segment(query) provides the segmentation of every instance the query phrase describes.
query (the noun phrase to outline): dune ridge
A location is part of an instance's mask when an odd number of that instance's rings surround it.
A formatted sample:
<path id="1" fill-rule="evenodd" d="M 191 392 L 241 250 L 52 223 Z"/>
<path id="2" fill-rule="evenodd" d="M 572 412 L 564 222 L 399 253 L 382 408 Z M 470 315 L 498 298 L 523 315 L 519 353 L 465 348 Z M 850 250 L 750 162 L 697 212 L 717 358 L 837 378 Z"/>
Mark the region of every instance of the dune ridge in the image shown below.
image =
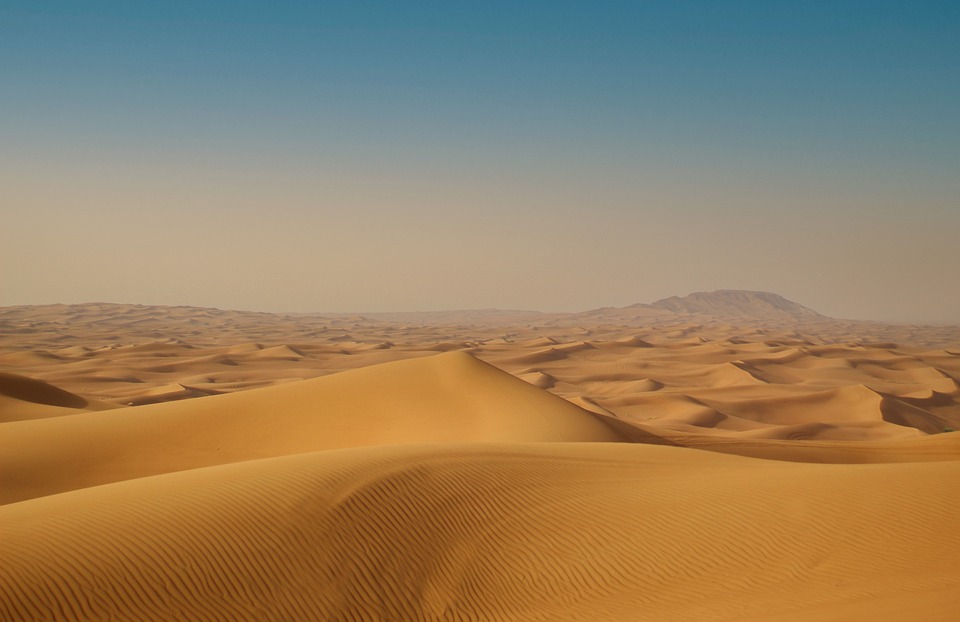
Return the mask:
<path id="1" fill-rule="evenodd" d="M 459 351 L 429 357 L 389 363 L 317 379 L 242 392 L 138 407 L 133 415 L 125 409 L 76 415 L 65 421 L 36 420 L 6 424 L 0 437 L 0 469 L 5 483 L 0 490 L 0 504 L 122 480 L 239 461 L 353 446 L 432 442 L 501 441 L 585 442 L 622 440 L 621 436 L 592 414 Z"/>

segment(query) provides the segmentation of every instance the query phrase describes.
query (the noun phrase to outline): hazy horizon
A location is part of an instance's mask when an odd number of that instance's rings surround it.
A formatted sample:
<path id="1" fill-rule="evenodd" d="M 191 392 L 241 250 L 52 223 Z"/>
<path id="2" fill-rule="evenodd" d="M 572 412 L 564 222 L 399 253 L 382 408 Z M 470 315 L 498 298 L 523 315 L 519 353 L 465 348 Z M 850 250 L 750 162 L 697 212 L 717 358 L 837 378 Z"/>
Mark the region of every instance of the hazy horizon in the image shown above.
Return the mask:
<path id="1" fill-rule="evenodd" d="M 284 312 L 370 312 L 492 308 L 570 312 L 722 289 L 768 290 L 835 318 L 960 324 L 960 116 L 960 5 L 949 2 L 671 3 L 495 2 L 472 6 L 444 3 L 193 2 L 152 4 L 97 2 L 8 2 L 1 7 L 0 186 L 0 305 L 90 302 L 181 305 Z"/>
<path id="2" fill-rule="evenodd" d="M 318 309 L 302 311 L 295 311 L 279 308 L 268 309 L 260 308 L 221 307 L 210 305 L 151 303 L 144 303 L 133 301 L 88 300 L 84 301 L 41 303 L 26 303 L 0 306 L 82 305 L 88 304 L 128 305 L 145 307 L 196 308 L 202 309 L 206 308 L 245 313 L 265 313 L 283 315 L 359 315 L 435 313 L 479 312 L 496 312 L 515 313 L 572 314 L 592 311 L 602 308 L 618 308 L 608 305 L 591 306 L 569 309 L 547 309 L 491 307 L 452 308 L 388 309 L 373 310 L 367 309 L 350 309 L 330 310 Z M 794 302 L 820 313 L 829 319 L 844 321 L 857 321 L 900 324 L 958 326 L 960 322 L 954 321 L 942 321 L 880 320 L 873 318 L 832 316 L 795 300 L 785 297 L 789 302 Z M 663 299 L 638 301 L 622 307 L 640 304 L 651 304 Z M 689 292 L 685 294 L 673 295 L 682 298 L 688 295 L 711 292 Z M 754 292 L 758 293 L 777 293 L 775 292 Z M 736 291 L 751 291 L 749 290 L 732 290 Z"/>

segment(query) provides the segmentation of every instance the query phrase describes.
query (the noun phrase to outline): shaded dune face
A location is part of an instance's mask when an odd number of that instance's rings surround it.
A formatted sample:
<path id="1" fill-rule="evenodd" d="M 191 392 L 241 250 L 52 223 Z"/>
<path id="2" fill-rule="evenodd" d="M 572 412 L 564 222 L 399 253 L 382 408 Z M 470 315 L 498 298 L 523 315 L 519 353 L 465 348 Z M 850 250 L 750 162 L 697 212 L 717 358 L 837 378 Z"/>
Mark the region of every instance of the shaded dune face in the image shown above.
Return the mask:
<path id="1" fill-rule="evenodd" d="M 474 444 L 365 448 L 308 454 L 209 468 L 93 488 L 0 507 L 2 566 L 0 609 L 6 619 L 166 619 L 521 620 L 544 619 L 679 620 L 804 619 L 810 610 L 878 601 L 896 616 L 912 612 L 912 619 L 943 620 L 956 600 L 960 538 L 953 526 L 960 485 L 960 462 L 895 465 L 806 465 L 739 458 L 675 448 L 617 444 Z"/>
<path id="2" fill-rule="evenodd" d="M 0 396 L 16 400 L 33 403 L 68 408 L 82 408 L 87 405 L 87 401 L 81 397 L 68 392 L 41 381 L 6 373 L 0 373 Z"/>
<path id="3" fill-rule="evenodd" d="M 57 417 L 77 414 L 94 410 L 102 410 L 116 407 L 114 405 L 97 400 L 91 401 L 46 382 L 15 374 L 0 372 L 0 423 Z"/>

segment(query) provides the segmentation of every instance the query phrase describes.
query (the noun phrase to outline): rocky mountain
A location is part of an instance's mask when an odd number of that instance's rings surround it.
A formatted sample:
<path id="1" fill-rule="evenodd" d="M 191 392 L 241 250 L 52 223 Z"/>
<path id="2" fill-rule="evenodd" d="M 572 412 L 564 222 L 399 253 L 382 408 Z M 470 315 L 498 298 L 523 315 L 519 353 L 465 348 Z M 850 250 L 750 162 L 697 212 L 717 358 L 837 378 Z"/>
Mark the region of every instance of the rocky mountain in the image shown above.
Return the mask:
<path id="1" fill-rule="evenodd" d="M 698 292 L 682 297 L 675 296 L 658 300 L 647 307 L 684 315 L 707 315 L 719 318 L 795 319 L 800 320 L 809 320 L 826 319 L 823 315 L 809 308 L 770 292 L 738 290 L 719 290 L 711 292 Z"/>

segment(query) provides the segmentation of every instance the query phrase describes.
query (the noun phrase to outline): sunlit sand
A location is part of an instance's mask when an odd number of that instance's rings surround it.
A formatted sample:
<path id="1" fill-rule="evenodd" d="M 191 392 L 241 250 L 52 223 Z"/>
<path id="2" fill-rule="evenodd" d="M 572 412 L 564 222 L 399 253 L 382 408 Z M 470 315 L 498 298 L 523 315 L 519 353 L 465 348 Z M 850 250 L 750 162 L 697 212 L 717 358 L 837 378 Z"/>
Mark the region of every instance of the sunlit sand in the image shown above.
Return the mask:
<path id="1" fill-rule="evenodd" d="M 960 600 L 960 426 L 960 328 L 836 321 L 768 294 L 723 292 L 664 303 L 570 314 L 499 312 L 357 315 L 273 315 L 191 308 L 101 304 L 0 307 L 0 619 L 311 620 L 713 620 L 742 621 L 955 620 Z"/>

